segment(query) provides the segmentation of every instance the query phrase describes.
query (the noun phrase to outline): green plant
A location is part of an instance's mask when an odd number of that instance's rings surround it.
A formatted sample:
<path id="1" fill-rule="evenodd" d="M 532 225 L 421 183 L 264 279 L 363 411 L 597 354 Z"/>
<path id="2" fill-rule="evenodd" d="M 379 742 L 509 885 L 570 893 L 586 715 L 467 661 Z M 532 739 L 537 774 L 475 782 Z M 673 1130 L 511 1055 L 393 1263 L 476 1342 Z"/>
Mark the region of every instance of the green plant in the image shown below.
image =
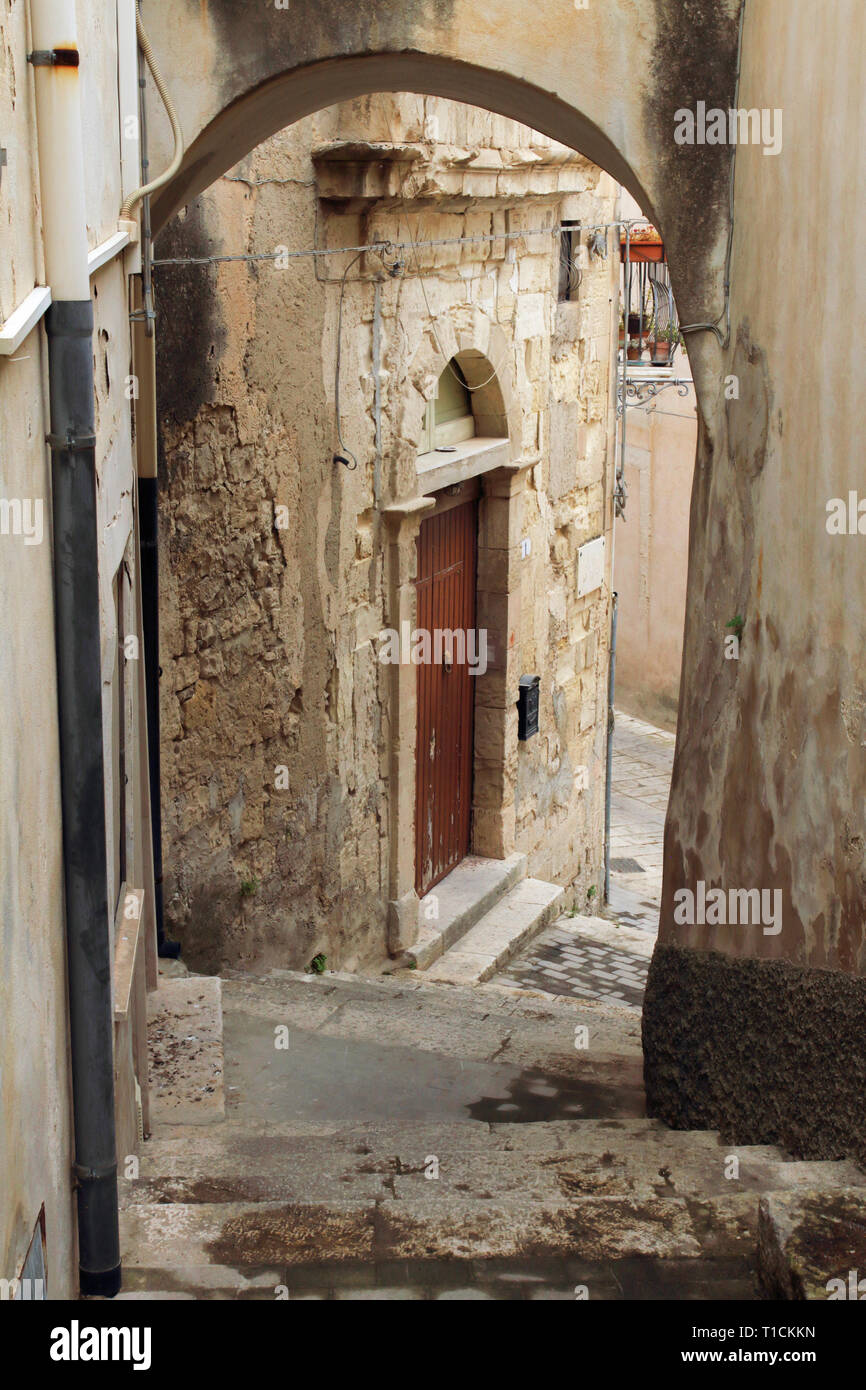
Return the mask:
<path id="1" fill-rule="evenodd" d="M 256 877 L 253 876 L 248 879 L 242 879 L 240 883 L 240 895 L 245 898 L 255 896 L 259 887 L 259 883 Z"/>
<path id="2" fill-rule="evenodd" d="M 679 346 L 683 345 L 684 339 L 677 325 L 672 322 L 658 332 L 656 336 L 656 341 L 664 341 L 669 343 L 673 346 Z"/>
<path id="3" fill-rule="evenodd" d="M 598 890 L 596 885 L 591 885 L 587 890 L 587 894 L 586 894 L 588 902 L 592 902 L 598 895 Z"/>
<path id="4" fill-rule="evenodd" d="M 325 954 L 319 952 L 311 961 L 308 967 L 308 972 L 315 974 L 323 974 L 325 971 L 327 958 Z"/>
<path id="5" fill-rule="evenodd" d="M 737 614 L 734 618 L 730 620 L 726 623 L 726 627 L 732 630 L 738 640 L 741 638 L 745 623 L 745 619 L 741 615 Z"/>

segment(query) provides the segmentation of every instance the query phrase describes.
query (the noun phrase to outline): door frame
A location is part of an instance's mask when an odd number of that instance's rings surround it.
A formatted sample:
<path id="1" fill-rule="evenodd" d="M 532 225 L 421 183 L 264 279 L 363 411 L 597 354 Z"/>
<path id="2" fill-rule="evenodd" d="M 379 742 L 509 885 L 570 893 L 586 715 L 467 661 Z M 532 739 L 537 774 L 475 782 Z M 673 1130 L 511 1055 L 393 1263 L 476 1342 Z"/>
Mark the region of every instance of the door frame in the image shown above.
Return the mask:
<path id="1" fill-rule="evenodd" d="M 520 549 L 527 478 L 534 461 L 503 464 L 464 482 L 452 505 L 468 500 L 470 482 L 479 487 L 476 592 L 476 625 L 488 631 L 488 670 L 475 678 L 473 775 L 470 853 L 502 860 L 515 850 L 515 799 L 517 768 L 517 711 L 519 660 L 521 560 Z M 389 836 L 387 938 L 388 953 L 398 957 L 415 943 L 424 920 L 415 888 L 415 845 L 417 695 L 416 668 L 410 664 L 382 665 L 388 778 Z M 386 624 L 400 633 L 404 621 L 414 630 L 416 619 L 417 538 L 422 520 L 437 508 L 436 495 L 418 495 L 382 508 L 386 529 Z"/>
<path id="2" fill-rule="evenodd" d="M 472 577 L 473 599 L 473 624 L 478 627 L 478 606 L 477 602 L 478 576 L 479 502 L 481 491 L 480 480 L 476 477 L 432 495 L 437 505 L 425 515 L 420 526 L 416 545 L 420 546 L 421 532 L 432 520 L 464 506 L 473 506 L 473 572 Z M 475 753 L 475 685 L 479 677 L 472 676 L 470 685 L 471 711 L 471 724 L 468 775 L 469 810 L 465 853 L 450 868 L 438 874 L 428 886 L 427 894 L 473 850 L 474 775 Z M 419 866 L 418 862 L 419 844 L 417 817 L 417 801 L 419 789 L 417 733 L 415 779 L 416 790 L 415 837 L 415 886 L 418 893 Z M 421 667 L 415 667 L 416 688 L 420 684 Z"/>

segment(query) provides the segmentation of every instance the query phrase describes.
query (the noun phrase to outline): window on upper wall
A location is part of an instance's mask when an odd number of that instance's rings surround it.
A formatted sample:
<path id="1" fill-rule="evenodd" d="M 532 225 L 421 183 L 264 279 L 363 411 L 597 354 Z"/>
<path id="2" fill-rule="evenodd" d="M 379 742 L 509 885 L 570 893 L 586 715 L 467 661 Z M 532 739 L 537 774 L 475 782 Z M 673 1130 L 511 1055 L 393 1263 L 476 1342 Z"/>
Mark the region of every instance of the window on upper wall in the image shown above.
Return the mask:
<path id="1" fill-rule="evenodd" d="M 578 262 L 580 247 L 580 223 L 576 221 L 564 221 L 560 227 L 560 248 L 558 294 L 559 303 L 577 300 L 582 274 Z"/>
<path id="2" fill-rule="evenodd" d="M 419 453 L 432 452 L 437 449 L 450 449 L 475 435 L 475 422 L 473 414 L 471 395 L 464 375 L 456 358 L 452 358 L 440 376 L 434 398 L 428 403 L 424 416 Z"/>

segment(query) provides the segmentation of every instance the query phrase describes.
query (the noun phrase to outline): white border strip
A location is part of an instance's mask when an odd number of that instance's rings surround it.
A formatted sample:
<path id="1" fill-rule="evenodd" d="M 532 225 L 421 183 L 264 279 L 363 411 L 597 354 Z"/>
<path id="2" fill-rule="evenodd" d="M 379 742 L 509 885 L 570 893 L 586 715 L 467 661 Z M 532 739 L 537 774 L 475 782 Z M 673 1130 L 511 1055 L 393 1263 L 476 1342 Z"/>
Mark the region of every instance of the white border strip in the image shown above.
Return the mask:
<path id="1" fill-rule="evenodd" d="M 0 356 L 12 355 L 43 316 L 52 302 L 52 295 L 49 286 L 36 286 L 24 301 L 0 327 Z M 90 276 L 123 251 L 131 244 L 128 231 L 118 231 L 88 253 L 88 267 Z"/>
<path id="2" fill-rule="evenodd" d="M 90 276 L 125 249 L 130 243 L 130 237 L 128 231 L 118 231 L 105 241 L 88 253 L 88 267 Z"/>
<path id="3" fill-rule="evenodd" d="M 25 300 L 0 327 L 0 356 L 8 356 L 14 353 L 46 312 L 52 301 L 51 289 L 44 286 L 37 286 L 30 293 Z"/>

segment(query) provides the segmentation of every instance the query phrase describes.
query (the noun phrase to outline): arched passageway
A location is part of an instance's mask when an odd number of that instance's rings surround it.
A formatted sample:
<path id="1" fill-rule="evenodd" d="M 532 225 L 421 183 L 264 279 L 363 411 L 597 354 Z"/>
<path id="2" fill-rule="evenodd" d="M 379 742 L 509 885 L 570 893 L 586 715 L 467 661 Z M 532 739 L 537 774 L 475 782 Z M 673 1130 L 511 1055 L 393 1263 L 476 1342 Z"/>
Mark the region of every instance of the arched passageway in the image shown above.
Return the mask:
<path id="1" fill-rule="evenodd" d="M 850 857 L 863 838 L 862 768 L 858 684 L 848 653 L 863 649 L 860 620 L 839 610 L 838 593 L 856 591 L 853 550 L 838 558 L 847 581 L 823 597 L 833 610 L 834 645 L 815 667 L 816 638 L 829 624 L 808 602 L 788 603 L 789 581 L 798 564 L 825 574 L 823 502 L 805 523 L 796 500 L 820 455 L 831 495 L 843 495 L 853 476 L 854 398 L 826 426 L 835 447 L 827 448 L 803 402 L 804 361 L 787 361 L 796 325 L 777 310 L 786 300 L 786 268 L 806 239 L 790 201 L 797 178 L 819 178 L 827 201 L 834 195 L 817 152 L 863 118 L 859 97 L 839 87 L 825 112 L 801 101 L 805 72 L 825 72 L 860 20 L 845 3 L 814 37 L 800 15 L 776 79 L 800 141 L 789 161 L 763 159 L 766 149 L 741 151 L 736 193 L 749 234 L 733 239 L 730 341 L 699 331 L 688 339 L 699 409 L 698 457 L 691 516 L 690 578 L 678 746 L 668 823 L 661 937 L 650 982 L 644 1028 L 651 1104 L 673 1123 L 723 1124 L 744 1139 L 781 1139 L 812 1153 L 833 1153 L 864 1138 L 857 1067 L 842 1067 L 831 1038 L 863 1010 L 862 875 Z M 734 0 L 701 0 L 685 16 L 674 0 L 578 6 L 563 0 L 536 22 L 518 4 L 420 3 L 407 6 L 297 3 L 287 11 L 264 8 L 255 21 L 228 0 L 207 7 L 185 0 L 152 22 L 155 49 L 176 92 L 189 148 L 180 173 L 154 205 L 157 226 L 265 136 L 329 102 L 373 90 L 415 90 L 480 102 L 580 149 L 628 186 L 664 233 L 680 315 L 688 323 L 720 322 L 729 229 L 730 145 L 678 145 L 673 136 L 676 109 L 733 105 L 740 5 Z M 711 921 L 683 925 L 674 919 L 674 893 L 702 882 L 783 893 L 786 911 L 780 932 L 731 933 Z M 782 96 L 767 94 L 766 77 L 776 37 L 791 17 L 782 0 L 765 0 L 745 20 L 741 106 L 779 106 Z M 853 311 L 844 287 L 821 262 L 815 298 L 822 320 L 846 325 Z M 808 353 L 814 387 L 830 393 L 847 372 L 843 353 L 817 343 Z M 745 610 L 752 635 L 736 671 L 723 663 L 725 620 Z M 163 123 L 153 109 L 153 163 L 168 159 Z M 773 509 L 762 505 L 762 489 L 780 477 L 784 428 L 787 486 L 773 482 Z M 790 1060 L 790 1040 L 808 1062 L 809 1086 Z M 757 1066 L 766 1082 L 758 1095 L 750 1075 Z"/>

